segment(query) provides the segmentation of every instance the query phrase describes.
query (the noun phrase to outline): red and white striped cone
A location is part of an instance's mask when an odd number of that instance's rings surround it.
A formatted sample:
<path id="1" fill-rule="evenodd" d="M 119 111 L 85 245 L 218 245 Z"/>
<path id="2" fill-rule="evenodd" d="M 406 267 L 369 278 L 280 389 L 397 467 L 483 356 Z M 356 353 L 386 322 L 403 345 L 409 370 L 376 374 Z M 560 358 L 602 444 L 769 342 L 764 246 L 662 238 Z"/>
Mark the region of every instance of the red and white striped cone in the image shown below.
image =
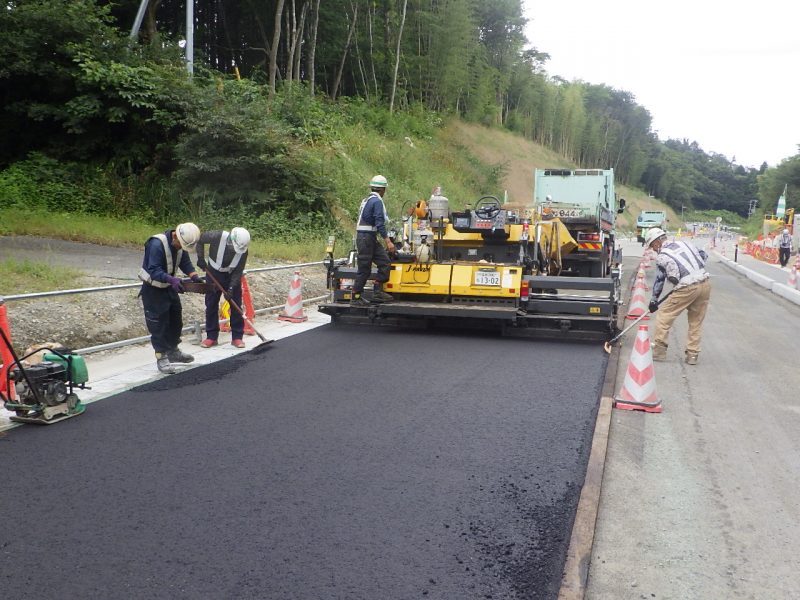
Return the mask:
<path id="1" fill-rule="evenodd" d="M 648 312 L 648 306 L 643 285 L 637 277 L 637 282 L 632 293 L 632 297 L 630 303 L 629 310 L 626 316 L 626 319 L 636 319 Z M 649 315 L 647 315 L 641 320 L 649 320 Z"/>
<path id="2" fill-rule="evenodd" d="M 650 289 L 646 282 L 646 275 L 644 269 L 640 268 L 637 273 L 636 280 L 634 287 L 638 284 L 646 291 L 649 291 Z"/>
<path id="3" fill-rule="evenodd" d="M 788 282 L 788 286 L 794 289 L 797 289 L 797 262 L 792 266 Z"/>
<path id="4" fill-rule="evenodd" d="M 300 276 L 300 271 L 295 271 L 290 287 L 289 293 L 287 299 L 283 312 L 279 314 L 278 319 L 295 323 L 305 322 L 308 317 L 304 315 L 302 301 L 302 284 Z"/>
<path id="5" fill-rule="evenodd" d="M 651 346 L 647 324 L 639 325 L 636 339 L 633 346 L 626 376 L 619 394 L 614 399 L 614 407 L 623 410 L 639 410 L 654 413 L 662 412 L 661 402 L 657 397 Z"/>
<path id="6" fill-rule="evenodd" d="M 249 286 L 245 275 L 241 276 L 242 296 L 242 309 L 246 318 L 244 322 L 244 334 L 249 336 L 256 335 L 256 332 L 251 324 L 255 318 L 255 312 Z"/>

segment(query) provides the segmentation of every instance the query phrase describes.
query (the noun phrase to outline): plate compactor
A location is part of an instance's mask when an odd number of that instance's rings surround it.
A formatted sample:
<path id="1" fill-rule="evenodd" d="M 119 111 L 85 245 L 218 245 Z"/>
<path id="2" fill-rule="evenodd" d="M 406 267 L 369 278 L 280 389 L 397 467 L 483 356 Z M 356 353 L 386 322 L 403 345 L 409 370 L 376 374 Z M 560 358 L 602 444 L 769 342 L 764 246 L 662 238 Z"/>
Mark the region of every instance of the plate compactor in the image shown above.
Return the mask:
<path id="1" fill-rule="evenodd" d="M 6 373 L 6 394 L 0 393 L 6 409 L 15 413 L 10 420 L 23 423 L 52 424 L 83 413 L 85 408 L 74 391 L 76 387 L 83 389 L 88 389 L 85 384 L 88 380 L 88 372 L 83 357 L 72 353 L 66 349 L 39 348 L 19 359 L 1 328 L 2 340 L 8 348 L 14 359 Z M 44 353 L 41 362 L 26 366 L 23 361 L 40 352 Z M 16 394 L 15 399 L 9 391 L 13 389 Z"/>

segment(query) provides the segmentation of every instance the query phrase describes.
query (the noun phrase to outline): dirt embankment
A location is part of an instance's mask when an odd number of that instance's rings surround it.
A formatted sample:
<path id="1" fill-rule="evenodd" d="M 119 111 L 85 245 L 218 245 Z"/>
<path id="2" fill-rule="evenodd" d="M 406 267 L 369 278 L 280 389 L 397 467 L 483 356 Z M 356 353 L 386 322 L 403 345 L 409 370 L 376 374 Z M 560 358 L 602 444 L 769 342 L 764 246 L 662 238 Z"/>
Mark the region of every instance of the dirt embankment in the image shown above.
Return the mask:
<path id="1" fill-rule="evenodd" d="M 45 342 L 59 342 L 70 348 L 82 348 L 147 335 L 138 286 L 130 289 L 58 296 L 33 300 L 7 301 L 8 318 L 15 348 L 20 351 L 34 344 Z M 101 287 L 139 282 L 136 276 L 141 264 L 142 251 L 138 249 L 110 247 L 51 239 L 26 237 L 0 237 L 0 256 L 80 269 L 85 275 L 74 282 L 72 288 Z M 292 268 L 251 274 L 247 277 L 255 309 L 285 304 L 293 273 Z M 325 270 L 321 265 L 301 268 L 303 299 L 325 295 Z M 182 296 L 184 324 L 204 323 L 204 295 L 187 293 Z M 248 269 L 271 266 L 267 261 L 249 261 Z M 0 281 L 0 296 L 4 292 Z"/>

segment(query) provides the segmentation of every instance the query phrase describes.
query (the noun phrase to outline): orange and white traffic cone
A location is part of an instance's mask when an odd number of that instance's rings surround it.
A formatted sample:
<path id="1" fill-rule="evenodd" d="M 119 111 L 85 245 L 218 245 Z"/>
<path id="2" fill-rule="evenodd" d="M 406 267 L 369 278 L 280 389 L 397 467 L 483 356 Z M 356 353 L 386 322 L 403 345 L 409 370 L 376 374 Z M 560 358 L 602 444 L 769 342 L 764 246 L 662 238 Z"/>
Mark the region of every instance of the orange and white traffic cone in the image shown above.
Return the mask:
<path id="1" fill-rule="evenodd" d="M 639 410 L 654 413 L 662 412 L 661 402 L 657 397 L 651 346 L 647 324 L 639 325 L 636 339 L 633 346 L 626 376 L 618 396 L 614 397 L 614 407 L 623 410 Z"/>
<path id="2" fill-rule="evenodd" d="M 244 334 L 249 336 L 256 335 L 256 332 L 251 324 L 255 318 L 255 312 L 251 295 L 246 277 L 244 274 L 241 278 L 242 294 L 242 307 L 241 307 L 245 314 Z"/>
<path id="3" fill-rule="evenodd" d="M 632 294 L 629 310 L 626 316 L 626 319 L 636 319 L 643 316 L 648 312 L 648 308 L 647 301 L 645 297 L 645 290 L 642 284 L 638 278 Z M 649 320 L 649 315 L 645 315 L 643 320 Z"/>
<path id="4" fill-rule="evenodd" d="M 795 290 L 797 287 L 797 265 L 796 263 L 792 267 L 788 281 L 788 285 Z"/>
<path id="5" fill-rule="evenodd" d="M 644 269 L 640 267 L 637 273 L 636 280 L 634 287 L 638 284 L 646 291 L 649 291 L 650 289 L 646 282 L 646 275 Z"/>
<path id="6" fill-rule="evenodd" d="M 291 284 L 284 310 L 279 314 L 278 319 L 295 323 L 305 322 L 308 317 L 304 315 L 302 301 L 302 284 L 300 275 L 300 271 L 295 271 Z"/>
<path id="7" fill-rule="evenodd" d="M 6 340 L 10 345 L 11 341 L 10 327 L 8 323 L 6 306 L 2 298 L 0 298 L 0 329 L 2 329 L 4 335 L 0 339 L 0 392 L 9 400 L 15 400 L 15 388 L 13 384 L 8 385 L 7 373 L 11 366 L 14 362 L 14 358 L 11 349 L 7 345 Z"/>

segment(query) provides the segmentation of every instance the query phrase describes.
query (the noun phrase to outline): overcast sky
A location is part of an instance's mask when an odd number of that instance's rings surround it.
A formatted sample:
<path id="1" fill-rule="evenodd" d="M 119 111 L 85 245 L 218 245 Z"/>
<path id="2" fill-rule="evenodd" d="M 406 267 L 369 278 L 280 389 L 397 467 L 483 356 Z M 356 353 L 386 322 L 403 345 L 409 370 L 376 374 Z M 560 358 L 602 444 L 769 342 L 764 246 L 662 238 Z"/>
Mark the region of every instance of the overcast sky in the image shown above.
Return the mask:
<path id="1" fill-rule="evenodd" d="M 797 154 L 800 141 L 800 2 L 796 0 L 761 0 L 752 4 L 718 0 L 671 0 L 659 3 L 642 0 L 571 1 L 545 0 L 524 0 L 528 22 L 526 34 L 532 46 L 552 56 L 546 65 L 549 75 L 606 85 L 631 92 L 653 117 L 652 127 L 662 141 L 671 138 L 695 140 L 705 152 L 722 154 L 742 165 L 756 167 L 765 161 L 774 166 L 783 159 Z"/>

